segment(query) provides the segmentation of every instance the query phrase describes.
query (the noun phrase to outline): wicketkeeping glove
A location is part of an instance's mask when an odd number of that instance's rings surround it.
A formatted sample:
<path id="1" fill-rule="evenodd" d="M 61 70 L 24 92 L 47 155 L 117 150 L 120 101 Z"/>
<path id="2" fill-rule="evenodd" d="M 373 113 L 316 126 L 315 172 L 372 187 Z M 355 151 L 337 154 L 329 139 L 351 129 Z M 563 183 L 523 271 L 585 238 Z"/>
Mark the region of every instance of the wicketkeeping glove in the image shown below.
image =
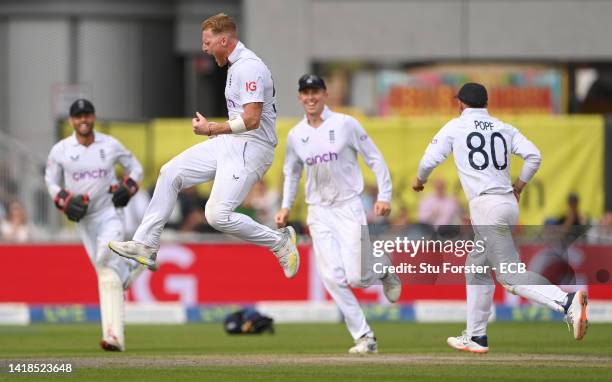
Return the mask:
<path id="1" fill-rule="evenodd" d="M 89 202 L 89 198 L 86 194 L 80 195 L 73 195 L 69 190 L 62 189 L 56 196 L 54 200 L 55 204 L 57 208 L 64 212 L 69 220 L 77 222 L 85 216 L 87 212 Z"/>
<path id="2" fill-rule="evenodd" d="M 118 185 L 112 185 L 109 192 L 113 193 L 112 201 L 115 207 L 125 207 L 128 203 L 132 196 L 137 192 L 139 188 L 138 183 L 131 178 L 127 177 Z"/>

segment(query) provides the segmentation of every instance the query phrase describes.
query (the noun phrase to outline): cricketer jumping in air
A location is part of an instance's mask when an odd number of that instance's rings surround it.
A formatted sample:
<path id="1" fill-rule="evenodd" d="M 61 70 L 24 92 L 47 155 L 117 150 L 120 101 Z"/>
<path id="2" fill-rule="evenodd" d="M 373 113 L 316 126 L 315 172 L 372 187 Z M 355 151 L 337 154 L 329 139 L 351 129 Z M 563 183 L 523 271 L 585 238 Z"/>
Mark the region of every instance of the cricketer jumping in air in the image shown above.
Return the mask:
<path id="1" fill-rule="evenodd" d="M 225 90 L 229 120 L 222 123 L 211 122 L 197 112 L 192 121 L 193 132 L 198 135 L 205 135 L 212 138 L 193 146 L 176 156 L 162 167 L 153 196 L 140 225 L 131 241 L 124 242 L 112 241 L 108 246 L 117 254 L 134 260 L 154 269 L 162 231 L 172 212 L 179 192 L 183 189 L 214 180 L 209 199 L 204 209 L 207 222 L 220 232 L 232 235 L 253 244 L 269 248 L 277 258 L 287 278 L 293 278 L 299 270 L 299 254 L 297 250 L 295 231 L 290 227 L 277 230 L 258 223 L 248 216 L 233 211 L 244 201 L 254 184 L 261 179 L 272 163 L 277 142 L 276 127 L 275 91 L 270 71 L 261 59 L 238 40 L 236 25 L 232 18 L 224 14 L 217 14 L 202 22 L 202 51 L 212 56 L 220 67 L 229 65 Z"/>

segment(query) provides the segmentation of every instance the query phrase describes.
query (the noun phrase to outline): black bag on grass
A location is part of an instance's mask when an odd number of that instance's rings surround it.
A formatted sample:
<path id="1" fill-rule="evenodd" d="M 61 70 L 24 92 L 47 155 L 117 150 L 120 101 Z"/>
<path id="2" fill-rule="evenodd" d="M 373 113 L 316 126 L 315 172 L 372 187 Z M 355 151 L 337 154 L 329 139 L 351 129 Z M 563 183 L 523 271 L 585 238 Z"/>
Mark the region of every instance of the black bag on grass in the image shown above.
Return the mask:
<path id="1" fill-rule="evenodd" d="M 274 333 L 273 319 L 258 312 L 257 310 L 251 308 L 249 309 L 244 309 L 227 315 L 224 321 L 224 329 L 229 334 L 260 334 L 269 331 L 270 333 Z"/>

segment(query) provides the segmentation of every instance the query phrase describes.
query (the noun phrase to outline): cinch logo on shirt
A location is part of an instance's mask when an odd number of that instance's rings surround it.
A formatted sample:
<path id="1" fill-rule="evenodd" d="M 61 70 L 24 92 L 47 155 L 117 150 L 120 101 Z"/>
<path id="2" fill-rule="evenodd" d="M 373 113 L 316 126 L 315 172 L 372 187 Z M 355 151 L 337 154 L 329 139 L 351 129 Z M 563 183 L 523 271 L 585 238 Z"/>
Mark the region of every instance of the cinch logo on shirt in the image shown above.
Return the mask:
<path id="1" fill-rule="evenodd" d="M 305 163 L 309 166 L 321 163 L 326 163 L 334 160 L 338 160 L 338 154 L 334 152 L 330 152 L 320 155 L 315 155 L 314 157 L 310 157 L 306 158 Z"/>
<path id="2" fill-rule="evenodd" d="M 95 170 L 90 170 L 92 171 L 87 170 L 76 172 L 75 171 L 72 175 L 73 180 L 76 181 L 84 180 L 89 178 L 92 179 L 97 179 L 106 177 L 108 175 L 108 171 L 105 169 L 97 169 Z"/>

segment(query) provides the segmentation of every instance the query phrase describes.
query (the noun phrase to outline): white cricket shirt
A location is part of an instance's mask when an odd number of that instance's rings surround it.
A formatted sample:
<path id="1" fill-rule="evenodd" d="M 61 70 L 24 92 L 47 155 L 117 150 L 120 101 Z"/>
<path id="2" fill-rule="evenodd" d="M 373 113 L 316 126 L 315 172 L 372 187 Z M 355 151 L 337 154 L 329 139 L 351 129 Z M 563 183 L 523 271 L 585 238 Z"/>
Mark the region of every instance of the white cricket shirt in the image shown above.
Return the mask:
<path id="1" fill-rule="evenodd" d="M 87 194 L 91 200 L 88 209 L 88 215 L 112 206 L 112 196 L 109 192 L 110 185 L 117 182 L 114 165 L 118 163 L 126 170 L 126 174 L 137 182 L 141 181 L 143 174 L 142 167 L 136 158 L 116 139 L 111 136 L 94 131 L 95 137 L 93 143 L 87 147 L 78 143 L 75 133 L 55 144 L 49 154 L 45 174 L 45 181 L 50 195 L 53 199 L 62 188 L 66 189 L 74 194 Z"/>
<path id="2" fill-rule="evenodd" d="M 512 186 L 510 174 L 510 160 L 511 154 L 517 155 L 525 161 L 519 178 L 526 183 L 534 176 L 540 165 L 541 159 L 539 150 L 518 129 L 489 115 L 487 110 L 483 108 L 466 108 L 459 117 L 451 120 L 438 132 L 429 145 L 419 165 L 418 176 L 422 181 L 426 181 L 433 169 L 445 161 L 451 151 L 452 151 L 461 183 L 468 200 L 483 194 L 503 194 L 512 192 Z"/>
<path id="3" fill-rule="evenodd" d="M 275 91 L 271 73 L 262 60 L 253 52 L 245 47 L 243 42 L 239 42 L 228 58 L 230 65 L 227 75 L 225 93 L 229 120 L 239 117 L 244 111 L 243 105 L 255 102 L 264 103 L 259 128 L 235 135 L 246 138 L 259 140 L 275 147 L 277 143 L 277 137 L 275 123 L 276 119 L 275 98 Z"/>
<path id="4" fill-rule="evenodd" d="M 391 177 L 387 166 L 381 153 L 357 120 L 350 116 L 333 112 L 326 106 L 322 114 L 323 123 L 317 129 L 309 125 L 306 117 L 290 130 L 287 139 L 286 153 L 284 165 L 284 184 L 282 208 L 290 208 L 295 198 L 303 168 L 306 167 L 306 203 L 310 205 L 327 205 L 348 200 L 361 194 L 364 186 L 363 176 L 358 164 L 358 152 L 375 174 L 379 191 L 378 200 L 390 202 L 392 191 Z"/>

